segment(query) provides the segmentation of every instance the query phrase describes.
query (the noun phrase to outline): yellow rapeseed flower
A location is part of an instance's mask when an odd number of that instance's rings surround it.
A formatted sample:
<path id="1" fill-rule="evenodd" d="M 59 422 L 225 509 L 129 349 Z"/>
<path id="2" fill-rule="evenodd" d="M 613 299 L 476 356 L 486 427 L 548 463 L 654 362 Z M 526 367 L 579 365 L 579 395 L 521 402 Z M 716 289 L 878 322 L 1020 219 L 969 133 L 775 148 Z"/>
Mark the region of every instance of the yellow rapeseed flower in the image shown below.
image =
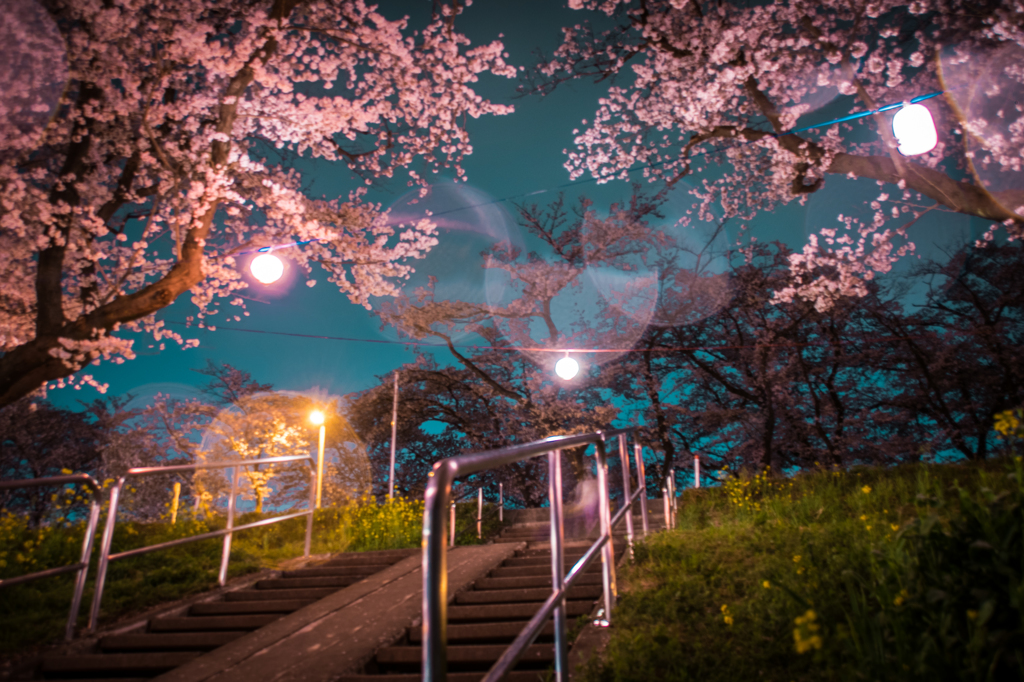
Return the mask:
<path id="1" fill-rule="evenodd" d="M 861 489 L 864 494 L 869 494 L 872 490 L 870 486 L 866 485 Z"/>
<path id="2" fill-rule="evenodd" d="M 763 588 L 768 589 L 770 588 L 770 582 L 767 580 L 766 580 L 762 582 Z"/>

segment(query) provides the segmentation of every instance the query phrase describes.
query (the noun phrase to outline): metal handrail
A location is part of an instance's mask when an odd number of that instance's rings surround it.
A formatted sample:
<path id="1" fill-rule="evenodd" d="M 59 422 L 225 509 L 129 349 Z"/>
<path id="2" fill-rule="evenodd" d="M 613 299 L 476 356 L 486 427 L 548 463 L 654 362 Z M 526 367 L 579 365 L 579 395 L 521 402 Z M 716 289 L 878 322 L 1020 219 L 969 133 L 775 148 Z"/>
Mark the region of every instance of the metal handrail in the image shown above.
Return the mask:
<path id="1" fill-rule="evenodd" d="M 435 462 L 426 488 L 423 535 L 423 583 L 422 666 L 424 681 L 443 682 L 447 674 L 447 558 L 444 527 L 453 482 L 459 477 L 543 455 L 547 456 L 551 516 L 552 594 L 484 677 L 484 682 L 497 682 L 514 666 L 525 650 L 538 636 L 548 617 L 553 615 L 555 635 L 555 680 L 565 682 L 568 674 L 568 657 L 566 631 L 566 595 L 569 588 L 600 551 L 602 558 L 602 580 L 605 618 L 610 620 L 616 597 L 612 528 L 624 514 L 628 514 L 627 533 L 630 546 L 632 541 L 631 504 L 647 487 L 641 478 L 635 493 L 625 496 L 622 507 L 613 519 L 610 513 L 606 441 L 618 437 L 620 457 L 624 459 L 625 482 L 628 487 L 628 453 L 625 437 L 635 429 L 628 428 L 573 436 L 555 436 L 536 442 L 485 452 L 462 455 Z M 596 452 L 601 535 L 566 575 L 564 568 L 564 539 L 561 460 L 562 449 L 594 445 Z M 641 451 L 637 446 L 638 473 L 643 471 Z M 642 505 L 645 531 L 647 527 L 646 505 Z"/>
<path id="2" fill-rule="evenodd" d="M 9 489 L 73 483 L 83 484 L 92 490 L 89 514 L 86 525 L 79 562 L 6 579 L 0 579 L 0 588 L 7 587 L 38 579 L 77 571 L 71 605 L 65 631 L 65 640 L 70 641 L 73 637 L 83 595 L 91 557 L 93 542 L 100 514 L 102 488 L 93 476 L 79 473 L 67 475 L 0 482 L 0 489 Z"/>
<path id="3" fill-rule="evenodd" d="M 304 556 L 308 557 L 310 553 L 313 516 L 315 509 L 316 481 L 315 459 L 308 455 L 241 460 L 203 464 L 176 465 L 161 467 L 141 467 L 129 469 L 125 475 L 120 477 L 110 491 L 110 501 L 106 524 L 101 541 L 95 588 L 92 600 L 88 630 L 93 631 L 97 626 L 101 601 L 109 562 L 215 537 L 224 537 L 220 569 L 218 575 L 218 585 L 225 586 L 233 532 L 239 531 L 280 522 L 301 516 L 307 517 L 304 551 Z M 239 526 L 234 526 L 235 503 L 238 492 L 237 485 L 240 472 L 237 468 L 232 473 L 227 515 L 227 527 L 224 529 L 129 550 L 114 554 L 110 553 L 121 492 L 128 478 L 185 471 L 196 471 L 202 469 L 221 469 L 305 460 L 310 466 L 310 489 L 309 508 L 305 511 L 296 512 Z"/>

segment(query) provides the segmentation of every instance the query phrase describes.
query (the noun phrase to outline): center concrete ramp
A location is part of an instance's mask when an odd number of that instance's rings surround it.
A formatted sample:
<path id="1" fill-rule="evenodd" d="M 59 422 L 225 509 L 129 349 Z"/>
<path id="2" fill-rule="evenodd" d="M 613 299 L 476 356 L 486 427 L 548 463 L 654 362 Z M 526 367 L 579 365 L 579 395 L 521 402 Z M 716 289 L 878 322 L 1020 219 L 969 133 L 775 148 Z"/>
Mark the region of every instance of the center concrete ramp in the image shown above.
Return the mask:
<path id="1" fill-rule="evenodd" d="M 360 672 L 378 650 L 397 640 L 422 616 L 422 558 L 417 553 L 356 584 L 350 586 L 155 678 L 158 682 L 330 682 L 344 675 Z M 448 552 L 448 594 L 456 594 L 525 547 L 521 542 L 489 545 L 457 547 Z"/>

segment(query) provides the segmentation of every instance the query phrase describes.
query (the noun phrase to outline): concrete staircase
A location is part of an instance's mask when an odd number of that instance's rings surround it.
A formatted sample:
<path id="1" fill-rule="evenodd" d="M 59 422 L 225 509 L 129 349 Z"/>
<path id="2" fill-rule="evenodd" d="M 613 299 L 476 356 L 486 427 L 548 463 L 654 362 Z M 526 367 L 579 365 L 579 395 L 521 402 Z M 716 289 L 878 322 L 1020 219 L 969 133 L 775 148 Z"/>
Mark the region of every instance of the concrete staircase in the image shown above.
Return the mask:
<path id="1" fill-rule="evenodd" d="M 549 527 L 539 522 L 510 527 L 503 532 L 498 542 L 529 542 L 526 548 L 474 582 L 470 588 L 456 595 L 448 608 L 448 679 L 452 682 L 478 682 L 503 653 L 550 594 L 551 584 L 550 543 L 531 539 L 537 537 L 548 538 Z M 340 676 L 336 682 L 414 682 L 421 679 L 421 627 L 408 627 L 399 641 L 378 651 L 363 674 Z M 517 666 L 505 679 L 509 682 L 538 682 L 553 663 L 553 623 L 549 622 L 535 643 L 529 647 Z M 572 629 L 578 618 L 588 618 L 602 594 L 600 561 L 596 559 L 569 591 L 567 603 L 568 629 Z M 592 541 L 574 540 L 567 543 L 565 556 L 568 568 L 581 557 Z M 616 537 L 616 553 L 625 550 L 625 539 Z"/>
<path id="2" fill-rule="evenodd" d="M 320 565 L 282 572 L 280 577 L 260 580 L 250 588 L 225 593 L 222 601 L 192 604 L 185 615 L 152 618 L 142 631 L 107 636 L 99 639 L 93 652 L 42 658 L 39 670 L 42 679 L 51 680 L 65 679 L 102 681 L 116 679 L 120 682 L 141 682 L 171 670 L 338 591 L 417 553 L 418 549 L 341 554 Z"/>
<path id="3" fill-rule="evenodd" d="M 182 614 L 152 618 L 139 630 L 99 637 L 92 650 L 70 655 L 45 657 L 37 669 L 37 679 L 103 682 L 141 682 L 160 676 L 159 682 L 309 682 L 408 682 L 421 679 L 421 627 L 415 623 L 419 607 L 419 549 L 341 554 L 321 564 L 289 571 L 224 594 L 222 600 L 194 603 Z M 449 679 L 453 682 L 476 682 L 485 674 L 550 594 L 550 525 L 544 522 L 547 510 L 524 510 L 491 546 L 461 547 L 449 551 L 449 586 L 454 596 L 449 608 L 448 643 Z M 602 594 L 600 559 L 596 559 L 569 592 L 567 606 L 570 631 L 580 617 L 589 621 Z M 506 679 L 512 682 L 543 680 L 553 662 L 553 623 L 549 623 Z M 566 539 L 566 569 L 571 567 L 594 540 L 585 538 Z M 650 500 L 649 529 L 652 533 L 664 528 L 661 500 Z M 615 527 L 615 556 L 620 562 L 626 550 L 625 521 Z M 643 538 L 639 508 L 634 516 L 635 539 Z M 577 522 L 576 534 L 587 535 Z"/>
<path id="4" fill-rule="evenodd" d="M 478 682 L 507 648 L 551 593 L 550 523 L 543 521 L 548 511 L 539 509 L 518 511 L 514 517 L 515 524 L 505 528 L 494 543 L 526 543 L 526 548 L 473 582 L 470 588 L 455 595 L 448 609 L 448 679 L 452 682 Z M 408 627 L 400 640 L 379 650 L 362 674 L 340 676 L 336 682 L 417 682 L 421 679 L 422 641 L 421 626 Z M 554 661 L 553 622 L 549 622 L 512 671 L 504 678 L 509 682 L 536 682 L 545 678 Z M 569 591 L 567 602 L 567 628 L 570 632 L 580 618 L 589 619 L 602 595 L 600 558 L 594 560 Z M 566 571 L 577 561 L 595 540 L 596 536 L 566 540 L 565 555 Z M 626 549 L 626 524 L 624 518 L 614 530 L 615 558 L 620 561 Z M 650 500 L 649 505 L 648 526 L 651 533 L 664 529 L 664 518 L 649 512 L 661 509 L 661 501 Z M 641 515 L 637 504 L 634 516 L 634 536 L 637 541 L 643 537 Z M 587 535 L 581 524 L 568 519 L 566 531 Z"/>

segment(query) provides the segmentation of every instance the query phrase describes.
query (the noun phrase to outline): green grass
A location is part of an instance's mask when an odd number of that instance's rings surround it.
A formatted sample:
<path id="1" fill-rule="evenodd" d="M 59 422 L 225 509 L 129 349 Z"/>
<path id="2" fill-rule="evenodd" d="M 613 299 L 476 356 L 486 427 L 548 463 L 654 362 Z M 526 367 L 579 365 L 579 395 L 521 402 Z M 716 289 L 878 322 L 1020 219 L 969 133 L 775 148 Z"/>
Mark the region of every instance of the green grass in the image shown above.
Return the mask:
<path id="1" fill-rule="evenodd" d="M 587 665 L 583 679 L 595 682 L 638 680 L 945 680 L 1024 679 L 1024 490 L 1021 460 L 1017 458 L 982 465 L 925 465 L 838 473 L 822 471 L 787 480 L 766 477 L 738 478 L 720 488 L 686 491 L 681 502 L 678 527 L 637 545 L 635 563 L 620 576 L 620 597 L 611 641 L 603 656 Z"/>
<path id="2" fill-rule="evenodd" d="M 102 604 L 100 626 L 162 604 L 215 588 L 223 541 L 219 537 L 110 563 Z M 421 540 L 423 502 L 400 499 L 381 505 L 365 498 L 345 507 L 320 509 L 315 516 L 311 553 L 316 554 L 417 547 Z M 61 640 L 72 596 L 72 576 L 58 576 L 0 590 L 0 656 L 7 657 L 29 648 Z M 0 517 L 0 579 L 77 562 L 84 526 L 60 520 L 38 529 L 29 528 L 23 519 L 6 513 Z M 306 519 L 300 518 L 237 533 L 233 538 L 229 577 L 242 576 L 303 554 Z M 173 526 L 167 521 L 148 523 L 119 520 L 112 545 L 112 553 L 224 528 L 225 518 L 198 519 L 183 514 Z M 94 554 L 78 627 L 84 627 L 92 596 L 98 549 Z M 457 529 L 475 528 L 475 512 L 460 508 Z M 236 526 L 274 515 L 241 514 Z M 461 535 L 460 544 L 476 543 L 475 531 Z M 496 520 L 484 528 L 494 533 Z"/>

